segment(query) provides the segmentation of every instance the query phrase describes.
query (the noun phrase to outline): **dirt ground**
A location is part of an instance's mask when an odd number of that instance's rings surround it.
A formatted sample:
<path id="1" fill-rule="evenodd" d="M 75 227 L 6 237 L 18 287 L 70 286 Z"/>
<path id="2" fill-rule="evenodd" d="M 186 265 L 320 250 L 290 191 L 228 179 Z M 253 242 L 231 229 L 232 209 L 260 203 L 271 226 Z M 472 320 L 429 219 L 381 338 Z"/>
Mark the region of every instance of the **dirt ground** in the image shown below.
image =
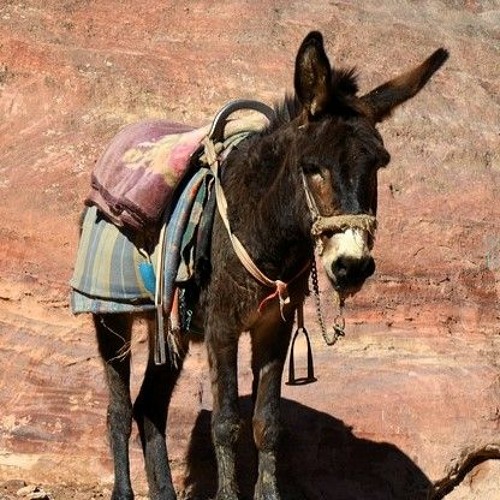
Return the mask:
<path id="1" fill-rule="evenodd" d="M 110 497 L 111 491 L 107 488 L 100 486 L 88 486 L 65 484 L 44 486 L 29 484 L 20 480 L 11 480 L 2 484 L 0 488 L 0 498 L 3 500 L 19 500 L 20 498 L 46 500 L 54 499 L 69 500 L 95 500 Z"/>

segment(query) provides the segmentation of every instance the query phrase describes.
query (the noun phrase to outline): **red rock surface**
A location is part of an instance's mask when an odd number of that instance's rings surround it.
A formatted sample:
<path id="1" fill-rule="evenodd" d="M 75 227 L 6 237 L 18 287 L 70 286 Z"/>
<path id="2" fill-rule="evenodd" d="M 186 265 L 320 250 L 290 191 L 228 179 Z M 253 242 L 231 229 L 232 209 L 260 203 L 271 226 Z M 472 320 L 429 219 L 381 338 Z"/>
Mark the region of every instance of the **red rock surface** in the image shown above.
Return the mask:
<path id="1" fill-rule="evenodd" d="M 380 228 L 376 249 L 378 274 L 348 306 L 349 336 L 332 349 L 322 345 L 311 300 L 307 313 L 309 329 L 313 335 L 318 383 L 307 387 L 284 387 L 286 435 L 282 473 L 297 498 L 418 498 L 416 490 L 435 482 L 442 487 L 450 499 L 499 499 L 498 460 L 500 443 L 500 313 L 498 301 L 500 272 L 499 49 L 500 13 L 497 1 L 453 0 L 337 2 L 151 1 L 144 3 L 120 0 L 33 0 L 26 2 L 8 0 L 0 4 L 0 479 L 0 498 L 11 498 L 24 483 L 39 483 L 57 499 L 108 498 L 112 475 L 105 433 L 106 392 L 89 320 L 71 315 L 67 305 L 68 283 L 77 242 L 77 221 L 95 158 L 122 125 L 145 117 L 162 116 L 197 124 L 207 121 L 229 98 L 250 97 L 272 102 L 291 89 L 293 62 L 300 41 L 311 28 L 323 31 L 334 64 L 359 67 L 361 88 L 365 91 L 418 62 L 440 45 L 450 49 L 451 59 L 419 96 L 397 111 L 381 129 L 394 161 L 380 176 Z M 210 401 L 203 350 L 195 346 L 173 402 L 169 437 L 176 485 L 211 492 L 213 463 L 207 443 L 207 418 Z M 146 493 L 139 446 L 134 436 L 132 455 L 135 490 Z M 243 347 L 241 370 L 242 395 L 249 391 L 248 349 Z M 145 342 L 138 335 L 134 385 L 138 386 Z M 242 472 L 243 492 L 250 492 L 252 480 Z M 326 292 L 323 307 L 329 309 Z"/>

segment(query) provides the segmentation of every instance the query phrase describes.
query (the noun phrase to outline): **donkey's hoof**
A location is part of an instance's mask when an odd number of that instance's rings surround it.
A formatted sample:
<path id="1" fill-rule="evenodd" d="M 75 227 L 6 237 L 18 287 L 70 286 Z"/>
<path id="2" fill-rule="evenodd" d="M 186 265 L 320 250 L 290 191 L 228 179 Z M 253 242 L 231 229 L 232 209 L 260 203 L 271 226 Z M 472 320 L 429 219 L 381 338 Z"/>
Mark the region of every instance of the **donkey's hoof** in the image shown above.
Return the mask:
<path id="1" fill-rule="evenodd" d="M 268 482 L 258 482 L 256 485 L 254 495 L 254 500 L 280 500 L 281 498 L 275 481 Z"/>
<path id="2" fill-rule="evenodd" d="M 134 495 L 132 490 L 124 490 L 120 491 L 116 490 L 113 490 L 111 498 L 111 500 L 134 500 Z"/>
<path id="3" fill-rule="evenodd" d="M 221 490 L 223 491 L 218 491 L 216 496 L 214 500 L 238 500 L 238 495 L 235 491 Z"/>

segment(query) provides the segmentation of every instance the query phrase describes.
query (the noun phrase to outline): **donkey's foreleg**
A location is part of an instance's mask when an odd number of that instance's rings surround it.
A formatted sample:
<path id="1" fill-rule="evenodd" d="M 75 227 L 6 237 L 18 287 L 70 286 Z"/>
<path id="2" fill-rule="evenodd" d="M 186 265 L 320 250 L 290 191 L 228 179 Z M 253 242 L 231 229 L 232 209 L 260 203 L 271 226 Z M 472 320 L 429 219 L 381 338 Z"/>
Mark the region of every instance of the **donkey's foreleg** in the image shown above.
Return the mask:
<path id="1" fill-rule="evenodd" d="M 109 402 L 107 412 L 107 421 L 108 433 L 114 461 L 114 486 L 111 500 L 130 500 L 134 498 L 130 480 L 129 455 L 129 440 L 131 432 L 132 410 L 129 387 L 130 377 L 130 345 L 132 320 L 130 315 L 120 314 L 93 315 L 99 350 L 104 364 L 109 392 Z"/>
<path id="2" fill-rule="evenodd" d="M 218 472 L 218 483 L 217 500 L 236 500 L 238 496 L 235 468 L 235 447 L 240 427 L 238 405 L 237 368 L 237 357 L 238 339 L 233 333 L 223 337 L 218 330 L 216 337 L 209 329 L 206 340 L 208 355 L 213 397 L 212 430 L 212 437 L 216 456 Z"/>
<path id="3" fill-rule="evenodd" d="M 253 430 L 254 440 L 259 454 L 258 467 L 258 477 L 255 489 L 254 498 L 260 500 L 276 500 L 280 499 L 276 476 L 276 457 L 280 431 L 280 405 L 282 373 L 293 324 L 291 320 L 285 323 L 270 322 L 263 324 L 252 332 L 252 346 L 253 350 L 252 367 L 254 378 L 254 403 Z"/>
<path id="4" fill-rule="evenodd" d="M 150 345 L 148 362 L 143 382 L 138 396 L 134 404 L 133 413 L 139 429 L 144 457 L 149 489 L 149 499 L 154 500 L 176 500 L 168 458 L 166 443 L 166 424 L 169 404 L 174 388 L 179 376 L 188 348 L 187 340 L 183 339 L 183 345 L 180 347 L 176 365 L 168 361 L 163 365 L 154 364 L 153 343 L 153 329 L 150 322 L 149 327 L 149 339 Z"/>

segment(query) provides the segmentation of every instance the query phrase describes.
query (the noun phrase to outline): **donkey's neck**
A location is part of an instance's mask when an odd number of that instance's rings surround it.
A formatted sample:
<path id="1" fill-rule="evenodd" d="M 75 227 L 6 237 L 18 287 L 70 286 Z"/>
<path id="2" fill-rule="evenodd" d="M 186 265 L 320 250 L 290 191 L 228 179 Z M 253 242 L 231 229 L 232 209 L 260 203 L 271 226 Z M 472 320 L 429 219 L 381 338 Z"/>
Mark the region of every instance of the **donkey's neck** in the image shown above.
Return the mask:
<path id="1" fill-rule="evenodd" d="M 281 134 L 277 139 L 274 134 L 264 134 L 249 139 L 230 155 L 223 169 L 222 182 L 228 203 L 228 216 L 232 230 L 236 234 L 260 269 L 272 279 L 289 280 L 295 276 L 313 256 L 313 247 L 308 227 L 307 212 L 302 185 L 298 183 L 298 173 L 286 165 L 288 151 L 286 135 Z"/>

